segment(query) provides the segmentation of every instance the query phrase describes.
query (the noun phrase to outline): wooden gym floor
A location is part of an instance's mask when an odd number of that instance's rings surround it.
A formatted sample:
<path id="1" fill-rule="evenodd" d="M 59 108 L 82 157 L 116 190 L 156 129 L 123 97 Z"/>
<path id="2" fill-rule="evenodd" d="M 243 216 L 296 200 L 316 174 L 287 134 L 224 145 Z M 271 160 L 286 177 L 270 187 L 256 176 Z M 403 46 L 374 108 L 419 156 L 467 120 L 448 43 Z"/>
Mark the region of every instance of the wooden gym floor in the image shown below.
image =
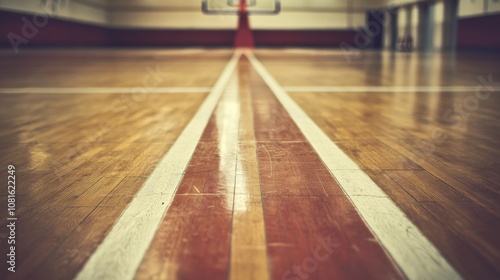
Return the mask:
<path id="1" fill-rule="evenodd" d="M 0 163 L 6 179 L 8 164 L 16 167 L 16 273 L 10 273 L 5 266 L 0 273 L 2 279 L 406 279 L 498 279 L 500 275 L 500 174 L 500 95 L 500 56 L 492 54 L 422 54 L 365 52 L 361 58 L 346 59 L 342 51 L 280 50 L 231 51 L 194 49 L 190 50 L 26 50 L 16 56 L 0 51 Z M 8 248 L 4 224 L 0 234 L 1 261 L 6 265 Z M 6 223 L 8 217 L 6 209 L 1 209 L 0 220 Z M 1 193 L 2 205 L 7 205 L 7 188 Z"/>

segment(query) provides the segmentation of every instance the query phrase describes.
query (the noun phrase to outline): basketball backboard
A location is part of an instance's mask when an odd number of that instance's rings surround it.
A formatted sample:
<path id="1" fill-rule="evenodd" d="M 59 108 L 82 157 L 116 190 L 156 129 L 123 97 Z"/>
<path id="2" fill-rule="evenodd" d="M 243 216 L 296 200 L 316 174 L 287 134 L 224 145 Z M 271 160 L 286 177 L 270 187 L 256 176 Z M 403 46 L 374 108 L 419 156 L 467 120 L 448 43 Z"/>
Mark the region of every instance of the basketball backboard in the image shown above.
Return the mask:
<path id="1" fill-rule="evenodd" d="M 227 0 L 228 5 L 234 7 L 239 7 L 241 1 L 239 0 Z M 254 6 L 256 5 L 256 1 L 258 0 L 246 0 L 246 5 L 247 7 Z"/>
<path id="2" fill-rule="evenodd" d="M 203 13 L 208 14 L 238 14 L 239 12 L 240 0 L 202 0 L 202 9 Z M 278 14 L 281 9 L 281 5 L 280 0 L 247 0 L 246 3 L 246 9 L 245 9 L 248 14 Z"/>

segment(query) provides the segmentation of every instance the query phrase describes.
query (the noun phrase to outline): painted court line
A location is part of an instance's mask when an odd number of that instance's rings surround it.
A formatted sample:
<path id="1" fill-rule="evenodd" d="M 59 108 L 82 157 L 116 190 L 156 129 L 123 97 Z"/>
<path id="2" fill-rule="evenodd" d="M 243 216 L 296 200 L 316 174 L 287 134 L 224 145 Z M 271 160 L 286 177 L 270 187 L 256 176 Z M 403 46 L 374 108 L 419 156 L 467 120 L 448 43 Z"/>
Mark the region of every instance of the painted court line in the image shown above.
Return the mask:
<path id="1" fill-rule="evenodd" d="M 409 279 L 461 279 L 461 277 L 441 255 L 437 249 L 430 243 L 420 231 L 382 190 L 325 134 L 293 100 L 268 72 L 260 62 L 250 53 L 246 53 L 252 65 L 262 77 L 313 147 L 354 205 L 361 216 L 377 237 L 395 262 Z"/>
<path id="2" fill-rule="evenodd" d="M 76 278 L 80 280 L 95 279 L 133 279 L 138 268 L 150 244 L 154 237 L 155 233 L 171 203 L 174 195 L 203 132 L 236 66 L 241 53 L 236 52 L 227 65 L 210 93 L 195 115 L 139 191 L 117 221 L 110 232 L 87 262 Z"/>
<path id="3" fill-rule="evenodd" d="M 27 88 L 0 88 L 0 94 L 121 94 L 134 93 L 138 87 L 31 87 Z M 202 93 L 209 92 L 213 89 L 209 87 L 152 87 L 146 89 L 147 93 Z"/>
<path id="4" fill-rule="evenodd" d="M 475 86 L 397 86 L 393 87 L 389 86 L 296 86 L 294 87 L 282 87 L 287 92 L 313 92 L 336 93 L 379 93 L 377 92 L 385 93 L 389 92 L 402 93 L 427 92 L 475 92 L 478 88 Z M 500 90 L 500 87 L 494 87 L 495 90 Z"/>

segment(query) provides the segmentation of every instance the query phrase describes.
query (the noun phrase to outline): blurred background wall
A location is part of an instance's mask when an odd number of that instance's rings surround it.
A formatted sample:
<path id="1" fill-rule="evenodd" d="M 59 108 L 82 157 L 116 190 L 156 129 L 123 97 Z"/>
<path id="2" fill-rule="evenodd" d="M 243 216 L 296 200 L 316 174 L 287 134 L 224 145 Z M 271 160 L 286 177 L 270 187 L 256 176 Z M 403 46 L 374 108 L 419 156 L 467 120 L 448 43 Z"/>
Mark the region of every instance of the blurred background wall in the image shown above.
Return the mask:
<path id="1" fill-rule="evenodd" d="M 370 16 L 370 12 L 376 11 L 388 15 L 381 31 L 373 37 L 380 37 L 380 46 L 374 43 L 368 45 L 373 48 L 397 49 L 397 41 L 404 37 L 411 37 L 414 50 L 452 50 L 456 48 L 469 49 L 500 49 L 500 39 L 495 29 L 500 23 L 500 0 L 445 0 L 427 1 L 405 0 L 356 0 L 352 1 L 330 0 L 282 0 L 282 12 L 275 16 L 251 16 L 251 25 L 258 46 L 279 46 L 338 47 L 343 43 L 355 46 L 357 33 L 364 32 L 368 23 L 376 17 Z M 205 15 L 201 13 L 201 0 L 56 0 L 52 1 L 28 0 L 0 0 L 0 45 L 6 47 L 11 45 L 8 33 L 22 34 L 26 21 L 34 23 L 33 15 L 38 15 L 39 21 L 48 15 L 48 23 L 37 29 L 37 33 L 26 46 L 212 46 L 231 46 L 237 24 L 237 17 L 229 15 Z"/>

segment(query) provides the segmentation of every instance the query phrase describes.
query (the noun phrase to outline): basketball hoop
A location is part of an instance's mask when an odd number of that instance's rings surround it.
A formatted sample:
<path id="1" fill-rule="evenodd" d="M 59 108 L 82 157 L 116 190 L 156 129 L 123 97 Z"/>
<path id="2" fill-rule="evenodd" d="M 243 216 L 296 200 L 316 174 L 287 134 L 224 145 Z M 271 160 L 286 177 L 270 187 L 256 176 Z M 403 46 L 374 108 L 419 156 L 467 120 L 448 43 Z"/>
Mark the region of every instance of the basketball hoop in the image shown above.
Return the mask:
<path id="1" fill-rule="evenodd" d="M 45 8 L 49 8 L 52 14 L 55 15 L 59 10 L 61 8 L 65 6 L 69 0 L 39 0 L 39 3 L 40 7 Z"/>
<path id="2" fill-rule="evenodd" d="M 202 0 L 202 10 L 204 14 L 213 15 L 237 15 L 241 13 L 239 12 L 244 12 L 248 14 L 271 15 L 279 14 L 281 10 L 281 4 L 280 0 L 250 0 L 246 1 L 236 0 Z"/>

